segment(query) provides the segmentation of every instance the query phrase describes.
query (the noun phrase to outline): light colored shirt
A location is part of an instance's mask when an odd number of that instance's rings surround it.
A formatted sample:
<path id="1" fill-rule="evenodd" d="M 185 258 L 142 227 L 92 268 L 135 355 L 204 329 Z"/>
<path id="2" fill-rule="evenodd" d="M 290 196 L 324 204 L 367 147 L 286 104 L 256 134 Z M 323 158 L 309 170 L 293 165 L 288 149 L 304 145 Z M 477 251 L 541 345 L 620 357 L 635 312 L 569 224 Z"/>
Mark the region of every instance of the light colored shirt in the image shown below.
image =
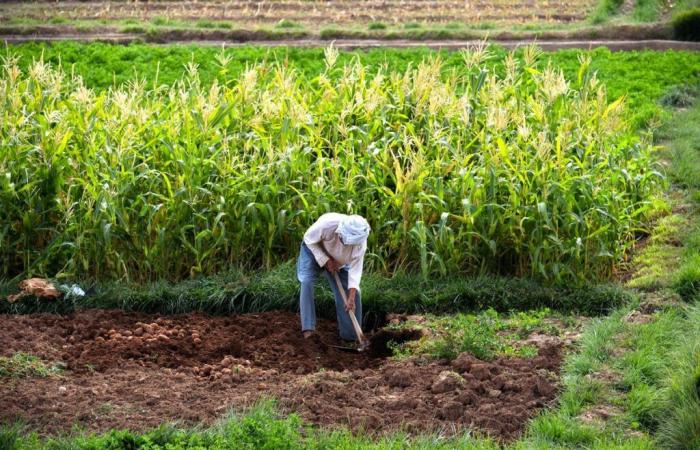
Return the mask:
<path id="1" fill-rule="evenodd" d="M 339 223 L 347 218 L 347 215 L 336 213 L 325 213 L 306 231 L 303 239 L 319 266 L 323 267 L 331 257 L 341 265 L 348 268 L 348 288 L 359 289 L 360 282 L 362 274 L 364 257 L 367 247 L 366 241 L 359 245 L 344 245 L 336 231 Z"/>

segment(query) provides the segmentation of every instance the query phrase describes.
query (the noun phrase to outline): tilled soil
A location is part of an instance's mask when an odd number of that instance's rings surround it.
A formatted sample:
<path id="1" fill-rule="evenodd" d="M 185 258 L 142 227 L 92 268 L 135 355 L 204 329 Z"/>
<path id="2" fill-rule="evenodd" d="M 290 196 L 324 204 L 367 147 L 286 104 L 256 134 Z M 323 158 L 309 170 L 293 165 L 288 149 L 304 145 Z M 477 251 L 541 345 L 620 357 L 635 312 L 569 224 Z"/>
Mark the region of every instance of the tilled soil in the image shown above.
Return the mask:
<path id="1" fill-rule="evenodd" d="M 49 365 L 59 363 L 67 367 L 59 376 L 0 379 L 0 421 L 24 421 L 45 435 L 69 431 L 75 424 L 90 431 L 103 431 L 114 428 L 141 430 L 174 420 L 189 424 L 212 422 L 230 408 L 243 409 L 261 398 L 276 397 L 284 411 L 296 412 L 315 425 L 342 426 L 374 432 L 409 431 L 439 431 L 453 433 L 470 427 L 504 439 L 515 438 L 529 417 L 553 400 L 561 357 L 559 342 L 544 341 L 535 359 L 503 358 L 486 363 L 464 353 L 453 362 L 418 358 L 399 361 L 377 357 L 377 353 L 353 354 L 329 346 L 340 344 L 334 322 L 320 321 L 316 337 L 306 340 L 300 336 L 298 315 L 284 312 L 215 317 L 198 314 L 162 316 L 101 310 L 87 310 L 64 316 L 42 314 L 27 316 L 0 315 L 0 355 L 9 356 L 19 351 L 37 355 Z"/>

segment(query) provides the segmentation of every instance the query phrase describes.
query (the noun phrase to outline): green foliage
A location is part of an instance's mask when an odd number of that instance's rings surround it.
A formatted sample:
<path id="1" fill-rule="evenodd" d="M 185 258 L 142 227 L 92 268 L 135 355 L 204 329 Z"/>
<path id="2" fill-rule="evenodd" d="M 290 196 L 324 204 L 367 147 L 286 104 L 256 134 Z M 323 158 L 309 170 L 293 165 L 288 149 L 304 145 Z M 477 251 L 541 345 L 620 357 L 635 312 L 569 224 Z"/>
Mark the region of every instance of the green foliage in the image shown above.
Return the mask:
<path id="1" fill-rule="evenodd" d="M 686 85 L 675 86 L 660 98 L 659 102 L 664 106 L 678 108 L 686 108 L 692 106 L 698 96 L 700 96 L 700 85 Z"/>
<path id="2" fill-rule="evenodd" d="M 700 292 L 700 254 L 695 254 L 694 256 L 688 257 L 678 272 L 674 287 L 675 289 L 682 298 L 689 301 L 698 299 L 698 295 Z"/>
<path id="3" fill-rule="evenodd" d="M 535 69 L 537 50 L 530 49 L 521 63 L 511 57 L 503 76 L 480 65 L 491 56 L 487 51 L 464 52 L 462 74 L 447 73 L 439 60 L 427 60 L 407 72 L 370 76 L 362 64 L 336 66 L 338 54 L 330 48 L 326 54 L 327 70 L 311 80 L 284 65 L 254 65 L 226 85 L 202 86 L 196 66 L 190 64 L 187 77 L 167 88 L 151 89 L 140 83 L 96 93 L 39 60 L 25 74 L 8 57 L 0 84 L 0 103 L 5 120 L 0 125 L 0 204 L 5 212 L 0 237 L 0 259 L 5 275 L 55 273 L 57 277 L 124 278 L 138 281 L 184 278 L 221 271 L 232 264 L 270 268 L 274 262 L 294 257 L 303 231 L 325 211 L 362 213 L 373 226 L 367 268 L 392 273 L 400 270 L 419 271 L 425 276 L 452 273 L 503 273 L 554 281 L 608 278 L 639 226 L 661 179 L 652 162 L 650 145 L 636 138 L 625 121 L 622 101 L 607 103 L 604 90 L 582 61 L 577 79 L 570 84 L 556 68 Z M 221 53 L 217 58 L 224 71 L 228 57 Z"/>
<path id="4" fill-rule="evenodd" d="M 147 32 L 151 30 L 150 29 L 141 25 L 129 25 L 122 27 L 120 30 L 121 33 L 132 34 L 130 33 L 137 34 L 142 34 Z"/>
<path id="5" fill-rule="evenodd" d="M 432 355 L 439 358 L 455 359 L 461 352 L 467 352 L 483 360 L 489 360 L 495 358 L 498 354 L 503 352 L 503 345 L 496 333 L 505 327 L 494 310 L 488 310 L 478 315 L 469 315 L 461 314 L 436 320 L 436 325 L 442 333 L 440 338 L 428 342 L 421 347 L 418 352 Z"/>
<path id="6" fill-rule="evenodd" d="M 636 0 L 631 14 L 632 20 L 639 22 L 651 22 L 658 21 L 661 13 L 665 8 L 666 4 L 663 0 Z"/>
<path id="7" fill-rule="evenodd" d="M 183 429 L 165 425 L 141 434 L 125 430 L 114 430 L 103 434 L 53 438 L 40 438 L 34 434 L 25 435 L 19 427 L 0 427 L 0 448 L 11 450 L 51 450 L 60 449 L 83 450 L 124 450 L 128 449 L 151 450 L 174 450 L 275 449 L 382 449 L 442 449 L 461 448 L 467 450 L 495 450 L 501 447 L 491 439 L 474 437 L 470 434 L 449 437 L 426 435 L 411 437 L 401 434 L 373 437 L 359 433 L 353 434 L 346 430 L 318 430 L 307 426 L 295 415 L 281 417 L 272 401 L 260 403 L 241 416 L 232 414 L 210 429 Z"/>
<path id="8" fill-rule="evenodd" d="M 512 312 L 507 322 L 509 330 L 510 329 L 516 330 L 518 335 L 522 338 L 524 338 L 531 333 L 538 330 L 546 334 L 554 335 L 558 334 L 559 331 L 557 327 L 551 324 L 545 323 L 545 319 L 553 314 L 549 308 L 542 308 L 544 309 L 533 311 L 522 311 Z"/>
<path id="9" fill-rule="evenodd" d="M 460 314 L 448 316 L 426 316 L 425 322 L 417 323 L 407 322 L 400 325 L 401 328 L 412 328 L 419 327 L 426 330 L 427 336 L 419 341 L 410 341 L 394 347 L 395 354 L 400 357 L 425 354 L 438 358 L 453 359 L 463 352 L 469 353 L 483 360 L 488 360 L 501 356 L 533 357 L 537 355 L 537 350 L 534 346 L 520 345 L 518 341 L 535 331 L 550 334 L 559 334 L 557 327 L 547 326 L 543 319 L 551 315 L 551 311 L 547 308 L 540 310 L 499 315 L 496 310 L 490 308 L 477 314 Z"/>
<path id="10" fill-rule="evenodd" d="M 285 29 L 292 28 L 301 28 L 301 25 L 293 21 L 286 19 L 282 19 L 274 26 L 277 28 Z"/>
<path id="11" fill-rule="evenodd" d="M 603 23 L 609 20 L 611 16 L 617 15 L 619 10 L 623 3 L 623 0 L 599 0 L 597 7 L 593 10 L 590 17 L 590 21 L 594 24 L 598 24 Z"/>
<path id="12" fill-rule="evenodd" d="M 365 325 L 371 327 L 381 322 L 386 313 L 429 313 L 442 314 L 475 311 L 491 308 L 504 312 L 516 309 L 531 309 L 550 308 L 557 311 L 598 315 L 630 301 L 630 295 L 615 285 L 588 285 L 576 287 L 546 287 L 527 279 L 492 277 L 437 279 L 424 282 L 417 276 L 401 275 L 391 278 L 385 278 L 376 274 L 365 274 L 363 278 L 362 296 L 365 313 Z M 16 303 L 0 302 L 0 313 L 21 314 L 38 312 L 65 313 L 84 308 L 116 308 L 124 310 L 171 314 L 199 311 L 215 314 L 228 314 L 282 310 L 297 311 L 299 288 L 292 263 L 277 266 L 273 270 L 249 273 L 230 271 L 176 283 L 159 281 L 143 285 L 123 282 L 80 283 L 89 294 L 84 297 L 73 297 L 57 302 L 47 302 L 28 297 Z M 324 281 L 319 281 L 316 296 L 317 311 L 320 317 L 335 318 L 335 309 L 331 291 Z M 17 291 L 16 283 L 0 283 L 0 299 Z"/>
<path id="13" fill-rule="evenodd" d="M 671 21 L 675 39 L 690 41 L 700 41 L 700 8 L 692 8 L 674 15 Z"/>
<path id="14" fill-rule="evenodd" d="M 156 16 L 158 17 L 154 17 L 151 21 L 152 24 L 158 26 L 163 26 L 167 25 L 171 22 L 170 21 L 167 17 L 161 16 Z"/>
<path id="15" fill-rule="evenodd" d="M 18 352 L 8 357 L 4 356 L 0 356 L 0 377 L 21 378 L 35 376 L 46 377 L 61 371 L 61 367 L 57 366 L 47 367 L 41 359 L 33 355 L 22 352 Z"/>
<path id="16" fill-rule="evenodd" d="M 687 318 L 679 332 L 678 346 L 671 347 L 668 357 L 670 363 L 667 371 L 668 375 L 663 384 L 663 402 L 658 409 L 657 419 L 660 423 L 659 430 L 659 443 L 662 448 L 685 449 L 692 449 L 700 447 L 700 306 L 696 303 L 694 307 L 688 309 Z"/>
<path id="17" fill-rule="evenodd" d="M 387 27 L 387 25 L 381 22 L 372 22 L 368 24 L 368 30 L 385 30 Z"/>
<path id="18" fill-rule="evenodd" d="M 233 28 L 231 24 L 227 22 L 216 21 L 206 20 L 200 20 L 195 23 L 196 28 L 213 29 L 228 29 Z"/>

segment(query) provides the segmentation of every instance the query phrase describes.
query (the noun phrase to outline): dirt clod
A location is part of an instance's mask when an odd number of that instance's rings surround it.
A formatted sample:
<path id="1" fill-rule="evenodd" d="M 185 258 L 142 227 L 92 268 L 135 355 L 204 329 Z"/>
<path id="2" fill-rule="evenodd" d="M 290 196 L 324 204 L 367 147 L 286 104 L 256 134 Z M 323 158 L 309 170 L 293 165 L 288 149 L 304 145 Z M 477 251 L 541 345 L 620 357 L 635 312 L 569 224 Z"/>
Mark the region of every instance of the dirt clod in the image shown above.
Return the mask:
<path id="1" fill-rule="evenodd" d="M 462 353 L 453 361 L 451 365 L 456 371 L 460 373 L 469 372 L 473 363 L 480 363 L 480 360 L 468 353 Z"/>
<path id="2" fill-rule="evenodd" d="M 465 383 L 464 379 L 458 374 L 454 372 L 450 371 L 442 371 L 431 387 L 431 391 L 436 394 L 439 394 L 447 392 L 453 391 Z"/>
<path id="3" fill-rule="evenodd" d="M 478 380 L 483 381 L 488 379 L 491 377 L 490 364 L 479 363 L 477 364 L 472 364 L 470 368 L 470 374 L 474 376 Z"/>
<path id="4" fill-rule="evenodd" d="M 411 385 L 412 378 L 414 375 L 410 370 L 401 368 L 393 371 L 388 374 L 388 384 L 392 387 L 407 387 Z"/>

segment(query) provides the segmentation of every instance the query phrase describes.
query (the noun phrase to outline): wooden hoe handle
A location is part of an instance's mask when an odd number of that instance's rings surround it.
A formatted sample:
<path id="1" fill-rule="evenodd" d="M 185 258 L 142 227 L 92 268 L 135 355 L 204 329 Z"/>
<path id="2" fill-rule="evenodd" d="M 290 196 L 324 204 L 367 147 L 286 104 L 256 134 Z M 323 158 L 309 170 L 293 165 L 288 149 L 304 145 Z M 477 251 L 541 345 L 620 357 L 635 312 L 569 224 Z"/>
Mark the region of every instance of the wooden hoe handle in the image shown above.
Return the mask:
<path id="1" fill-rule="evenodd" d="M 361 345 L 365 343 L 366 339 L 357 320 L 355 316 L 354 311 L 347 311 L 350 318 L 357 336 L 358 341 Z M 345 305 L 347 303 L 347 296 L 339 277 L 338 272 L 334 272 L 335 281 L 340 292 Z"/>

